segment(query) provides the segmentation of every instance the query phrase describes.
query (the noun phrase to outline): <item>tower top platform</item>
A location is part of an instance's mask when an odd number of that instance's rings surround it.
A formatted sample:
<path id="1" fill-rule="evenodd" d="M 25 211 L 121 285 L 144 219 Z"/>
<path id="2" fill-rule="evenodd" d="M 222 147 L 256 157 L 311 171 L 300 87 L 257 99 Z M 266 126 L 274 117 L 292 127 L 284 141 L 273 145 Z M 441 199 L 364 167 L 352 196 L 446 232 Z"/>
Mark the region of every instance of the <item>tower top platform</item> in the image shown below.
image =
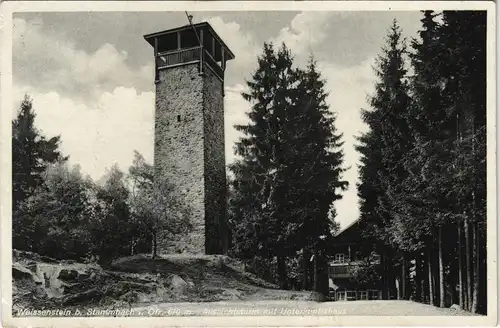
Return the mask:
<path id="1" fill-rule="evenodd" d="M 150 34 L 144 35 L 144 39 L 152 46 L 154 47 L 157 54 L 170 52 L 188 48 L 201 46 L 207 50 L 213 57 L 217 61 L 221 61 L 222 57 L 226 61 L 236 58 L 233 53 L 208 22 L 203 22 L 191 25 L 190 24 L 179 27 Z M 193 29 L 193 27 L 196 31 L 196 34 Z"/>

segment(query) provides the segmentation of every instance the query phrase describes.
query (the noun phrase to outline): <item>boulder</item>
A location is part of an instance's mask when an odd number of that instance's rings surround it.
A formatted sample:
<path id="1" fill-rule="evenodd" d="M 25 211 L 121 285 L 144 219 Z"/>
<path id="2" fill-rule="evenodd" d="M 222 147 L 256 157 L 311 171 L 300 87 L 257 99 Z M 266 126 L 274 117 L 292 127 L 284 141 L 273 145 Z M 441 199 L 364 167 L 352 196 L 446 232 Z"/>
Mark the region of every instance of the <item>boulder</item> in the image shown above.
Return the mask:
<path id="1" fill-rule="evenodd" d="M 218 301 L 230 298 L 232 298 L 227 296 L 227 293 L 225 297 L 224 298 L 223 294 L 225 291 L 225 289 L 216 287 L 204 287 L 200 293 L 202 298 L 203 299 L 207 301 Z"/>
<path id="2" fill-rule="evenodd" d="M 93 288 L 82 292 L 71 295 L 69 295 L 63 298 L 62 303 L 64 305 L 78 305 L 85 304 L 94 303 L 94 304 L 99 301 L 103 298 L 103 292 L 95 288 Z"/>
<path id="3" fill-rule="evenodd" d="M 170 294 L 168 290 L 161 286 L 158 286 L 155 291 L 155 294 L 151 296 L 154 300 L 155 301 L 160 302 L 166 300 L 167 300 L 170 298 Z"/>
<path id="4" fill-rule="evenodd" d="M 242 299 L 242 297 L 241 292 L 236 289 L 225 289 L 222 293 L 222 295 L 221 295 L 224 300 L 238 300 Z"/>
<path id="5" fill-rule="evenodd" d="M 187 293 L 188 289 L 189 286 L 187 282 L 179 276 L 174 274 L 171 278 L 170 281 L 170 288 L 174 295 L 179 296 L 185 295 Z"/>
<path id="6" fill-rule="evenodd" d="M 58 278 L 59 280 L 68 281 L 74 280 L 78 278 L 78 271 L 70 269 L 62 269 L 59 273 Z"/>
<path id="7" fill-rule="evenodd" d="M 154 297 L 150 296 L 152 294 L 148 294 L 139 292 L 137 294 L 136 302 L 139 303 L 144 303 L 151 302 L 153 298 Z"/>
<path id="8" fill-rule="evenodd" d="M 15 279 L 32 279 L 35 277 L 34 276 L 33 272 L 26 268 L 22 266 L 18 263 L 13 263 L 12 268 L 12 278 Z"/>
<path id="9" fill-rule="evenodd" d="M 128 304 L 136 303 L 139 298 L 139 294 L 137 291 L 133 290 L 130 291 L 118 297 L 119 300 L 127 303 Z"/>
<path id="10" fill-rule="evenodd" d="M 109 292 L 107 292 L 107 295 L 118 297 L 122 295 L 126 294 L 131 291 L 139 292 L 145 292 L 147 293 L 151 291 L 151 287 L 150 286 L 146 284 L 129 281 L 119 281 L 109 288 Z"/>
<path id="11" fill-rule="evenodd" d="M 450 309 L 456 311 L 460 311 L 461 309 L 460 305 L 454 304 L 453 303 L 450 307 Z"/>
<path id="12" fill-rule="evenodd" d="M 108 296 L 104 296 L 98 304 L 107 308 L 114 309 L 123 309 L 128 308 L 130 307 L 130 303 L 126 301 L 114 299 L 114 298 Z"/>

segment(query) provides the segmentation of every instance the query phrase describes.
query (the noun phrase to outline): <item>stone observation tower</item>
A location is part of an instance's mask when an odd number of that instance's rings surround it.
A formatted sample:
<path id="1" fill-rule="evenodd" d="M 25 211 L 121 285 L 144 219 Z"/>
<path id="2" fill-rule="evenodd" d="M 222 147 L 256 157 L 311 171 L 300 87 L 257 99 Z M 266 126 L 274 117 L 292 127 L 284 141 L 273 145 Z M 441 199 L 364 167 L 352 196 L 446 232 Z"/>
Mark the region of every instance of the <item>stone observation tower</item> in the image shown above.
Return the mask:
<path id="1" fill-rule="evenodd" d="M 227 252 L 226 189 L 224 131 L 224 74 L 227 61 L 233 59 L 234 55 L 207 21 L 151 34 L 145 35 L 145 40 L 154 47 L 156 96 L 155 105 L 155 134 L 154 157 L 155 179 L 165 179 L 174 185 L 185 203 L 191 208 L 193 229 L 187 236 L 177 237 L 176 241 L 170 243 L 159 240 L 158 250 L 161 254 L 178 250 L 180 244 L 183 251 L 196 254 L 219 254 Z"/>

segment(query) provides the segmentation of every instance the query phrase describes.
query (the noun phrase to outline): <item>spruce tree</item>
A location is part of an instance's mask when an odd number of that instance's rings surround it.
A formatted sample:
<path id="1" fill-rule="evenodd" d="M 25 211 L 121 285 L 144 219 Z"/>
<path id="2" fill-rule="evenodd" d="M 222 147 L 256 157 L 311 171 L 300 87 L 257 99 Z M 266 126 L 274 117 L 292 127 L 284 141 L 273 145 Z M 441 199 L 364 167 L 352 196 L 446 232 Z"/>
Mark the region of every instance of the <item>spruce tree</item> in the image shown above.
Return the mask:
<path id="1" fill-rule="evenodd" d="M 411 132 L 406 123 L 410 101 L 408 93 L 407 73 L 404 58 L 406 51 L 405 42 L 402 38 L 401 31 L 395 19 L 389 32 L 383 52 L 378 58 L 375 72 L 378 78 L 375 88 L 375 93 L 370 100 L 371 109 L 362 111 L 362 118 L 371 130 L 359 138 L 360 145 L 356 149 L 361 153 L 360 182 L 358 188 L 361 201 L 361 219 L 367 230 L 372 232 L 371 236 L 380 240 L 384 261 L 392 263 L 393 249 L 397 247 L 391 236 L 391 225 L 394 219 L 394 213 L 389 195 L 401 193 L 401 182 L 405 176 L 405 171 L 402 160 L 411 147 Z M 387 267 L 391 268 L 385 275 L 389 281 L 392 275 L 392 266 L 390 263 Z M 389 289 L 386 289 L 384 297 L 388 298 Z"/>
<path id="2" fill-rule="evenodd" d="M 446 143 L 450 135 L 453 135 L 453 122 L 445 109 L 446 103 L 442 94 L 444 87 L 444 81 L 441 73 L 442 69 L 443 50 L 439 37 L 439 26 L 435 20 L 435 14 L 431 11 L 425 11 L 422 21 L 422 28 L 419 32 L 421 38 L 412 40 L 412 47 L 414 51 L 410 55 L 414 73 L 410 80 L 412 100 L 407 118 L 407 123 L 410 129 L 409 138 L 410 144 L 409 149 L 402 160 L 404 172 L 399 188 L 389 190 L 388 194 L 393 212 L 393 219 L 390 230 L 393 239 L 399 248 L 407 252 L 413 252 L 418 257 L 423 248 L 430 252 L 428 257 L 434 258 L 434 246 L 437 242 L 438 255 L 442 254 L 442 244 L 439 239 L 443 220 L 438 218 L 431 209 L 436 209 L 440 202 L 446 202 L 443 191 L 446 186 L 447 176 L 445 161 L 449 156 L 447 151 L 451 145 Z M 441 273 L 443 272 L 442 255 L 439 259 Z M 440 285 L 442 291 L 443 278 L 441 274 Z M 435 270 L 431 263 L 429 267 Z"/>
<path id="3" fill-rule="evenodd" d="M 295 110 L 297 114 L 294 118 L 296 127 L 289 131 L 294 131 L 289 138 L 295 142 L 289 148 L 294 157 L 288 161 L 290 183 L 295 185 L 292 190 L 297 190 L 298 197 L 293 203 L 299 216 L 295 220 L 297 229 L 294 235 L 293 244 L 302 248 L 303 272 L 303 281 L 311 280 L 316 281 L 316 290 L 324 294 L 328 294 L 327 265 L 326 260 L 331 254 L 332 239 L 336 229 L 335 219 L 334 202 L 342 198 L 341 192 L 346 190 L 349 183 L 341 178 L 346 169 L 343 165 L 342 134 L 338 133 L 335 125 L 336 115 L 330 109 L 326 101 L 328 94 L 324 91 L 325 83 L 312 56 L 305 70 L 300 70 L 300 82 L 297 89 Z M 313 255 L 317 270 L 314 277 L 307 277 L 309 259 Z"/>
<path id="4" fill-rule="evenodd" d="M 231 166 L 234 176 L 234 193 L 230 205 L 231 221 L 234 246 L 233 251 L 240 257 L 262 257 L 270 263 L 276 259 L 278 280 L 283 288 L 288 288 L 287 262 L 295 257 L 300 250 L 306 260 L 315 252 L 316 266 L 322 270 L 322 278 L 318 288 L 327 294 L 326 259 L 334 225 L 328 214 L 333 202 L 341 197 L 340 192 L 347 187 L 347 182 L 341 180 L 343 159 L 341 136 L 335 129 L 335 118 L 327 106 L 323 80 L 312 58 L 306 70 L 294 68 L 292 55 L 284 44 L 276 53 L 271 44 L 265 44 L 263 53 L 259 59 L 259 66 L 248 86 L 250 91 L 242 96 L 253 104 L 249 117 L 251 124 L 235 127 L 244 133 L 244 137 L 236 144 L 236 152 L 242 158 Z M 304 273 L 304 279 L 311 280 L 308 274 Z M 308 268 L 303 268 L 304 272 L 309 272 Z"/>
<path id="5" fill-rule="evenodd" d="M 12 122 L 12 177 L 13 235 L 13 248 L 35 250 L 39 247 L 40 237 L 38 234 L 44 234 L 36 220 L 37 219 L 26 214 L 27 208 L 21 208 L 22 202 L 26 201 L 32 195 L 42 186 L 44 181 L 43 176 L 46 169 L 53 163 L 66 161 L 68 157 L 63 157 L 59 149 L 60 143 L 60 136 L 53 137 L 47 140 L 35 126 L 35 121 L 36 115 L 32 106 L 32 101 L 26 94 L 16 118 Z"/>
<path id="6" fill-rule="evenodd" d="M 237 249 L 241 256 L 256 254 L 265 257 L 271 257 L 276 246 L 279 221 L 272 215 L 271 200 L 275 187 L 273 182 L 276 177 L 278 161 L 279 143 L 278 127 L 284 111 L 283 94 L 288 91 L 284 79 L 291 69 L 292 60 L 287 49 L 282 49 L 276 52 L 272 44 L 265 43 L 262 55 L 258 59 L 258 67 L 251 79 L 247 83 L 249 91 L 242 94 L 243 98 L 253 105 L 249 114 L 250 124 L 234 126 L 245 135 L 236 144 L 235 151 L 241 158 L 229 167 L 234 175 L 234 187 L 235 195 L 231 204 L 238 221 L 235 226 L 234 237 Z M 245 246 L 245 239 L 252 233 L 254 244 Z"/>
<path id="7" fill-rule="evenodd" d="M 437 265 L 428 260 L 428 265 L 438 282 L 439 289 L 433 290 L 429 275 L 429 295 L 437 295 L 440 307 L 445 306 L 445 285 L 457 283 L 459 287 L 458 304 L 470 310 L 475 302 L 472 293 L 472 249 L 482 249 L 473 245 L 478 239 L 475 215 L 480 212 L 474 209 L 475 204 L 481 204 L 475 198 L 485 184 L 480 172 L 484 153 L 473 160 L 475 153 L 474 148 L 485 149 L 480 140 L 486 140 L 474 132 L 481 123 L 475 124 L 475 115 L 479 117 L 479 122 L 484 122 L 485 84 L 476 82 L 485 79 L 484 54 L 485 26 L 481 24 L 481 14 L 470 12 L 444 12 L 442 25 L 433 20 L 436 15 L 431 11 L 426 11 L 422 20 L 423 27 L 420 33 L 420 40 L 414 40 L 412 44 L 414 51 L 411 57 L 415 75 L 411 80 L 412 105 L 408 123 L 412 130 L 413 144 L 404 161 L 406 176 L 401 185 L 401 193 L 389 193 L 395 214 L 393 219 L 392 230 L 399 247 L 416 251 L 425 250 L 431 260 L 437 254 Z M 457 277 L 446 275 L 444 271 L 454 267 L 458 268 Z M 459 233 L 450 234 L 442 232 L 452 228 Z"/>
<path id="8" fill-rule="evenodd" d="M 375 93 L 370 100 L 370 110 L 362 110 L 362 117 L 371 130 L 360 137 L 357 149 L 361 154 L 361 167 L 360 165 L 361 182 L 358 188 L 361 201 L 361 217 L 367 221 L 379 237 L 386 243 L 390 243 L 389 232 L 384 229 L 389 226 L 392 213 L 389 206 L 389 201 L 385 195 L 385 190 L 397 188 L 398 184 L 405 175 L 401 160 L 411 146 L 411 135 L 406 123 L 410 101 L 408 94 L 406 70 L 404 60 L 405 48 L 397 22 L 393 21 L 387 40 L 387 45 L 383 49 L 383 54 L 378 57 L 376 72 L 379 79 L 375 88 Z"/>
<path id="9" fill-rule="evenodd" d="M 474 158 L 474 160 L 461 162 L 464 164 L 455 166 L 463 172 L 472 172 L 474 177 L 468 184 L 459 184 L 460 179 L 455 180 L 454 191 L 469 189 L 466 197 L 457 196 L 461 209 L 461 213 L 466 214 L 464 225 L 466 284 L 467 308 L 473 312 L 486 312 L 486 241 L 485 237 L 486 225 L 485 209 L 486 205 L 486 175 L 485 156 L 486 128 L 486 11 L 444 11 L 443 16 L 442 37 L 443 43 L 447 50 L 446 55 L 448 86 L 446 94 L 450 102 L 449 111 L 457 115 L 458 137 L 457 158 Z"/>
<path id="10" fill-rule="evenodd" d="M 32 106 L 32 101 L 26 94 L 16 118 L 12 121 L 12 164 L 13 204 L 14 209 L 18 208 L 19 203 L 31 195 L 35 189 L 43 183 L 42 174 L 50 164 L 60 161 L 66 161 L 68 157 L 64 157 L 59 150 L 60 144 L 60 136 L 56 136 L 47 140 L 35 126 L 35 121 L 36 115 Z"/>

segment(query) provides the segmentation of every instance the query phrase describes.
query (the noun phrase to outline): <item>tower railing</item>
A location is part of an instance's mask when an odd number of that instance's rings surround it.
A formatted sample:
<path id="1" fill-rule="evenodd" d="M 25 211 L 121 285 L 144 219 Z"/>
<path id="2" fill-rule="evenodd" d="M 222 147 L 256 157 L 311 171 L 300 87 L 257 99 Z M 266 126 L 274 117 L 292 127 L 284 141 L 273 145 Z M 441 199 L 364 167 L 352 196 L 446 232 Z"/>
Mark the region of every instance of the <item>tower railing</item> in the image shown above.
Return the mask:
<path id="1" fill-rule="evenodd" d="M 175 66 L 182 64 L 186 64 L 199 61 L 201 56 L 201 46 L 177 50 L 165 52 L 159 52 L 156 58 L 157 69 L 160 69 Z"/>
<path id="2" fill-rule="evenodd" d="M 207 64 L 221 80 L 224 76 L 224 71 L 217 61 L 215 60 L 207 50 L 200 46 L 170 51 L 164 52 L 159 52 L 156 57 L 156 71 L 163 69 L 184 65 L 195 63 L 202 61 L 206 62 Z"/>
<path id="3" fill-rule="evenodd" d="M 217 62 L 210 54 L 209 52 L 205 50 L 204 55 L 204 59 L 209 66 L 213 69 L 215 74 L 217 75 L 222 79 L 224 75 L 224 72 L 222 68 Z"/>

